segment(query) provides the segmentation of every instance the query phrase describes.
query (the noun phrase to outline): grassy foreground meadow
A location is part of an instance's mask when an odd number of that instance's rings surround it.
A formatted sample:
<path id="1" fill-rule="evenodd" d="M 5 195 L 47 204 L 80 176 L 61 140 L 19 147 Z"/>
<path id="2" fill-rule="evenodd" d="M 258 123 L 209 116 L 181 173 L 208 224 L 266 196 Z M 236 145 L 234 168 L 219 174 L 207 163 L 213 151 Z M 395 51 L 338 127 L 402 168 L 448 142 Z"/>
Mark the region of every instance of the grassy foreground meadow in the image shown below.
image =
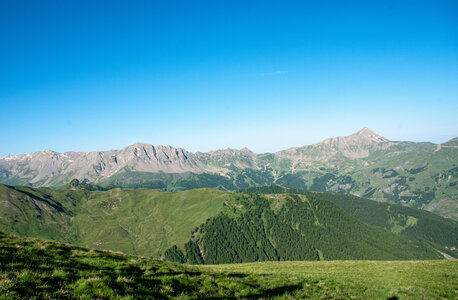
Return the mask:
<path id="1" fill-rule="evenodd" d="M 456 298 L 458 289 L 458 261 L 345 261 L 311 262 L 273 262 L 221 265 L 198 266 L 182 265 L 106 251 L 94 250 L 42 240 L 0 234 L 0 299 L 29 298 L 33 299 L 50 298 L 108 299 L 167 298 L 193 299 L 218 298 L 280 298 L 284 299 L 301 298 L 340 298 L 344 299 L 373 298 L 385 299 L 392 297 L 407 299 Z"/>
<path id="2" fill-rule="evenodd" d="M 395 297 L 402 299 L 424 299 L 441 298 L 454 299 L 458 298 L 458 261 L 452 261 L 362 261 L 351 261 L 302 261 L 280 262 L 266 262 L 223 265 L 203 266 L 199 268 L 219 272 L 234 272 L 254 276 L 277 276 L 286 280 L 309 288 L 311 283 L 315 284 L 314 290 L 318 294 L 311 294 L 305 290 L 300 290 L 292 296 L 307 297 L 319 297 L 328 296 L 334 298 L 354 298 L 379 299 Z"/>

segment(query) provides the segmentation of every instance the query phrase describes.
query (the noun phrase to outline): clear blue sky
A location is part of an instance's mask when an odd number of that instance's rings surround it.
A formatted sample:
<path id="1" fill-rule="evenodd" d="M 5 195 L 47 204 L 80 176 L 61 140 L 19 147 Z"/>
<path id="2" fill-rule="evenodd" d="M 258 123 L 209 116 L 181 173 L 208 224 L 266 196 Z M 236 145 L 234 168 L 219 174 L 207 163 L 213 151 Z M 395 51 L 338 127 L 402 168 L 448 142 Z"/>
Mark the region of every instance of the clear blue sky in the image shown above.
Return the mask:
<path id="1" fill-rule="evenodd" d="M 247 147 L 256 152 L 269 152 L 316 142 L 328 137 L 349 134 L 366 126 L 390 139 L 442 142 L 458 135 L 458 1 L 322 1 L 223 1 L 41 1 L 3 0 L 0 4 L 0 101 L 1 106 L 0 157 L 46 149 L 62 152 L 71 150 L 88 151 L 115 149 L 137 142 L 183 147 L 191 151 Z"/>

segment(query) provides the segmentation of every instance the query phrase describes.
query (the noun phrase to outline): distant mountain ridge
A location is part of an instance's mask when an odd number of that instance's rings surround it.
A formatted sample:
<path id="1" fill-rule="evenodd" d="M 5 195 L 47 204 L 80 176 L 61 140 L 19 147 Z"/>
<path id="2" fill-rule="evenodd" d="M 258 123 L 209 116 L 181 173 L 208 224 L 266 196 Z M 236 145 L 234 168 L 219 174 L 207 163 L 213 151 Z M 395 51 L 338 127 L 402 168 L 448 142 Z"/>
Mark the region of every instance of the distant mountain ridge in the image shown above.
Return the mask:
<path id="1" fill-rule="evenodd" d="M 181 148 L 138 143 L 119 150 L 92 152 L 71 152 L 59 153 L 49 150 L 7 157 L 0 159 L 0 182 L 5 184 L 58 187 L 70 182 L 73 178 L 82 179 L 108 187 L 146 187 L 167 190 L 182 190 L 201 187 L 214 187 L 224 190 L 231 190 L 256 186 L 276 184 L 293 188 L 331 191 L 349 193 L 379 201 L 387 201 L 429 210 L 446 217 L 458 219 L 458 194 L 456 186 L 458 179 L 458 155 L 457 138 L 442 144 L 391 141 L 367 128 L 362 129 L 350 136 L 330 138 L 315 144 L 292 148 L 274 153 L 256 154 L 245 148 L 240 150 L 230 149 L 193 153 Z"/>
<path id="2" fill-rule="evenodd" d="M 257 167 L 258 156 L 263 157 L 270 154 L 256 154 L 246 148 L 239 150 L 230 148 L 222 150 L 210 151 L 206 153 L 199 152 L 193 153 L 181 148 L 175 148 L 171 146 L 156 146 L 149 144 L 137 143 L 118 150 L 114 150 L 90 152 L 72 152 L 59 153 L 51 150 L 47 150 L 7 157 L 0 159 L 0 168 L 3 172 L 3 177 L 25 179 L 33 186 L 57 186 L 67 183 L 69 180 L 62 180 L 68 173 L 73 178 L 81 179 L 86 178 L 95 182 L 104 177 L 109 177 L 127 166 L 132 171 L 146 172 L 183 173 L 187 172 L 202 173 L 210 172 L 223 174 L 227 173 L 231 163 L 240 168 Z M 315 144 L 279 151 L 274 154 L 280 157 L 292 157 L 296 160 L 325 160 L 339 153 L 348 158 L 363 158 L 368 156 L 370 151 L 389 147 L 396 144 L 390 141 L 367 128 L 363 129 L 349 136 L 331 138 Z M 319 154 L 309 153 L 314 150 L 318 150 Z M 237 161 L 230 159 L 237 156 Z"/>

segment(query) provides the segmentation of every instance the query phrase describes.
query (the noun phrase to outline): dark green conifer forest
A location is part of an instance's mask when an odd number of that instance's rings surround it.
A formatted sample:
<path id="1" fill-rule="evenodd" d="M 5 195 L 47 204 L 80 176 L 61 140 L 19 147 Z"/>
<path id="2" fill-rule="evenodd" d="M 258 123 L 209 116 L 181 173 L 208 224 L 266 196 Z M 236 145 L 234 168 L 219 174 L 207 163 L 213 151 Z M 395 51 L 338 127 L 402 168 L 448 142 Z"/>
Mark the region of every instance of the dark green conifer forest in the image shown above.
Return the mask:
<path id="1" fill-rule="evenodd" d="M 224 210 L 217 216 L 210 218 L 196 230 L 185 247 L 183 255 L 175 246 L 165 252 L 166 259 L 177 261 L 175 257 L 186 257 L 186 262 L 193 264 L 214 264 L 262 261 L 312 260 L 360 259 L 383 260 L 410 259 L 427 259 L 440 258 L 440 255 L 429 242 L 403 237 L 382 228 L 366 224 L 353 217 L 328 200 L 312 195 L 307 196 L 294 194 L 264 196 L 256 194 L 240 195 L 235 202 L 227 204 Z"/>

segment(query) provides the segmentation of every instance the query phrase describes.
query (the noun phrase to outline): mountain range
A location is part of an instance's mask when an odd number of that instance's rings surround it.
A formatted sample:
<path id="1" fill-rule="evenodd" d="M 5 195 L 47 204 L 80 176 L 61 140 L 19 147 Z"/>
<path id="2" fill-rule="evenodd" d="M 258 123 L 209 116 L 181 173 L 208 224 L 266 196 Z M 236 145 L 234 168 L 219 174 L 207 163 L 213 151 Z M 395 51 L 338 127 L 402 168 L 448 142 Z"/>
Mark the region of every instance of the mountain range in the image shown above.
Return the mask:
<path id="1" fill-rule="evenodd" d="M 360 196 L 381 202 L 389 202 L 427 210 L 448 218 L 458 220 L 458 138 L 439 145 L 427 142 L 413 142 L 391 141 L 367 128 L 348 136 L 331 138 L 315 144 L 292 148 L 274 153 L 256 154 L 245 148 L 240 150 L 230 149 L 194 153 L 178 148 L 138 143 L 119 150 L 92 152 L 70 152 L 60 153 L 49 150 L 0 158 L 0 183 L 11 185 L 27 185 L 33 187 L 62 187 L 75 178 L 81 181 L 93 183 L 107 188 L 120 187 L 142 187 L 173 191 L 204 187 L 231 190 L 256 186 L 279 185 L 291 188 L 338 192 Z"/>

